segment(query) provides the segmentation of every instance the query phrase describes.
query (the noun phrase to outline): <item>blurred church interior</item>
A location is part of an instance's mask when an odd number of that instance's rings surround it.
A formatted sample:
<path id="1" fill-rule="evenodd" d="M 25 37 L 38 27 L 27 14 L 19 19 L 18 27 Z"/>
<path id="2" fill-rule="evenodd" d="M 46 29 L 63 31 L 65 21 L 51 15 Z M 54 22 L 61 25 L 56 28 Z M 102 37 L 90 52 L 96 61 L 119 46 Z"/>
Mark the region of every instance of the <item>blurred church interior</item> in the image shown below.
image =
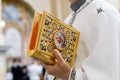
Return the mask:
<path id="1" fill-rule="evenodd" d="M 12 78 L 6 73 L 10 72 L 11 69 L 10 69 L 13 63 L 14 58 L 15 59 L 17 59 L 21 60 L 22 63 L 20 64 L 25 65 L 30 65 L 32 61 L 30 57 L 27 56 L 26 52 L 29 42 L 28 44 L 29 40 L 31 31 L 32 23 L 35 11 L 41 12 L 44 10 L 50 13 L 55 16 L 61 20 L 64 20 L 71 11 L 72 10 L 68 7 L 70 6 L 69 0 L 0 0 L 0 71 L 0 80 L 13 80 L 8 78 Z M 106 0 L 111 4 L 118 10 L 120 10 L 120 0 Z"/>

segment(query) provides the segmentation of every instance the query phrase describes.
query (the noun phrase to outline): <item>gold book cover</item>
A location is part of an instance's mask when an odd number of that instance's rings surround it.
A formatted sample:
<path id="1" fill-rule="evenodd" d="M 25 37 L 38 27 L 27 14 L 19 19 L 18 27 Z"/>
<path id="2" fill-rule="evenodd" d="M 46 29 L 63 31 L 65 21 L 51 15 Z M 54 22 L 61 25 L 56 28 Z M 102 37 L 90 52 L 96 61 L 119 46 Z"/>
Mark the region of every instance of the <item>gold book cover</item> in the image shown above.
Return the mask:
<path id="1" fill-rule="evenodd" d="M 76 53 L 77 51 L 78 41 L 80 33 L 72 27 L 66 24 L 50 14 L 45 11 L 44 10 L 42 14 L 40 14 L 37 12 L 35 12 L 34 17 L 32 28 L 30 40 L 28 47 L 27 53 L 29 56 L 40 60 L 47 64 L 55 64 L 55 60 L 56 61 L 54 57 L 53 52 L 54 49 L 58 49 L 64 59 L 69 65 L 73 66 L 74 64 Z"/>

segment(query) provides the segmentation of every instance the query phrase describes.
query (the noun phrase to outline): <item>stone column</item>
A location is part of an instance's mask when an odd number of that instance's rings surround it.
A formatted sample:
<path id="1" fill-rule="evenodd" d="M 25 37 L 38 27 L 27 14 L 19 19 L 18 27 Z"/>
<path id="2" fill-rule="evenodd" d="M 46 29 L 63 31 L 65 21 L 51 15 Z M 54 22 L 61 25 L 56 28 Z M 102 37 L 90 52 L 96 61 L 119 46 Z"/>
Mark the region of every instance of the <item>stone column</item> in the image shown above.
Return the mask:
<path id="1" fill-rule="evenodd" d="M 0 46 L 0 80 L 6 80 L 6 67 L 7 69 L 6 65 L 6 61 L 5 52 L 8 50 L 9 46 L 1 45 Z"/>
<path id="2" fill-rule="evenodd" d="M 2 0 L 0 0 L 0 22 L 2 19 Z"/>

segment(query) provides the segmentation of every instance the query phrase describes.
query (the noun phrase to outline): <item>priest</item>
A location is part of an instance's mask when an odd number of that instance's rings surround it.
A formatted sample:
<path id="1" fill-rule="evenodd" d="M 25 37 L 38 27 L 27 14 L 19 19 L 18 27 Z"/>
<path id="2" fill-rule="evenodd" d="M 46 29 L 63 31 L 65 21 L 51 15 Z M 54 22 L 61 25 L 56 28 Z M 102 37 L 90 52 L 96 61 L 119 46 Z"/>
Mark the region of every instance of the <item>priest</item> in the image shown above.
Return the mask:
<path id="1" fill-rule="evenodd" d="M 80 32 L 80 37 L 77 52 L 76 59 L 74 67 L 70 67 L 64 60 L 61 56 L 58 50 L 55 49 L 54 52 L 55 57 L 57 61 L 58 62 L 54 65 L 47 65 L 41 62 L 41 63 L 46 69 L 48 73 L 49 74 L 53 75 L 63 80 L 120 80 L 120 15 L 118 11 L 104 0 L 69 0 L 71 3 L 71 8 L 73 11 L 67 18 L 64 22 L 70 25 Z M 52 80 L 50 79 L 48 78 L 48 80 Z"/>

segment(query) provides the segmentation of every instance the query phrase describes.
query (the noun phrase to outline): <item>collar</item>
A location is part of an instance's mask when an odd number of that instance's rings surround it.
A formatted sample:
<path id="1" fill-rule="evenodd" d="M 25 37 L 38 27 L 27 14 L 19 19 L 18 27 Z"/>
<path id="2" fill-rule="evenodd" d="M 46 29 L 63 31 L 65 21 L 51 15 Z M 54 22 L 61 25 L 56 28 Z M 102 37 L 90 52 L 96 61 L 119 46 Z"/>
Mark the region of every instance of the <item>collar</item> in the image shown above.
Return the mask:
<path id="1" fill-rule="evenodd" d="M 84 9 L 86 7 L 93 1 L 95 0 L 85 0 L 85 2 L 77 9 L 73 12 L 71 20 L 70 19 L 69 25 L 72 25 L 77 13 Z"/>
<path id="2" fill-rule="evenodd" d="M 72 4 L 71 5 L 71 9 L 75 12 L 87 1 L 85 0 L 75 0 L 77 1 Z"/>

